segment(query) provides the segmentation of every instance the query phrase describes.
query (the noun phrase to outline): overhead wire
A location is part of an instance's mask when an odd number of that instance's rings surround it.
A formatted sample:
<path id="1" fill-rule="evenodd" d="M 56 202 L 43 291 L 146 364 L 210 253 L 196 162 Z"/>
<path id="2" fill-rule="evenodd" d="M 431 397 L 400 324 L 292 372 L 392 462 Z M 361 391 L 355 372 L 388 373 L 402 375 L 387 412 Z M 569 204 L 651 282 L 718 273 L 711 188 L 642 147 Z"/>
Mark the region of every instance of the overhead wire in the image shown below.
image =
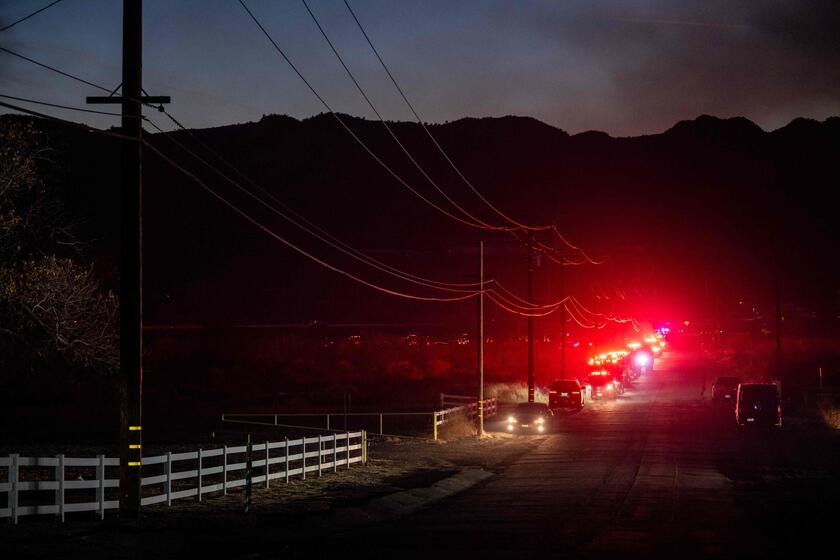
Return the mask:
<path id="1" fill-rule="evenodd" d="M 31 13 L 1 28 L 0 27 L 0 32 L 3 32 L 31 18 L 55 5 L 63 0 L 55 0 L 50 3 Z"/>
<path id="2" fill-rule="evenodd" d="M 523 299 L 505 287 L 495 280 L 485 281 L 484 285 L 493 284 L 517 300 L 526 304 L 522 305 L 510 300 L 505 296 L 492 289 L 483 288 L 485 289 L 471 292 L 467 296 L 456 298 L 426 298 L 423 296 L 415 296 L 376 286 L 376 288 L 384 290 L 388 293 L 392 292 L 403 297 L 422 299 L 429 301 L 457 301 L 473 297 L 479 293 L 484 292 L 489 296 L 494 294 L 493 302 L 504 309 L 514 313 L 535 316 L 544 316 L 549 314 L 556 310 L 565 299 L 555 303 L 546 305 L 536 304 Z M 335 238 L 319 228 L 307 220 L 308 223 L 333 239 L 337 244 L 330 243 L 320 236 L 301 226 L 286 216 L 282 216 L 296 225 L 335 248 L 340 248 L 336 245 L 343 245 L 347 250 L 339 249 L 348 254 L 356 253 L 355 258 L 397 277 L 427 287 L 449 291 L 465 293 L 469 290 L 452 289 L 452 286 L 482 286 L 482 283 L 462 284 L 448 283 L 422 278 L 402 271 L 366 255 Z M 4 47 L 0 47 L 0 51 L 2 51 L 27 61 L 38 66 L 79 82 L 106 92 L 112 93 L 112 91 L 105 87 L 41 62 L 35 60 L 19 53 L 10 50 Z M 136 139 L 120 134 L 100 130 L 83 124 L 77 123 L 35 111 L 29 110 L 21 107 L 6 103 L 0 102 L 0 106 L 2 106 L 25 113 L 44 118 L 61 122 L 106 135 L 121 139 L 127 139 L 136 140 Z M 107 114 L 113 116 L 122 116 L 121 114 L 56 104 L 4 95 L 3 97 L 65 109 L 91 113 Z M 153 107 L 164 113 L 172 122 L 181 129 L 189 133 L 194 138 L 196 137 L 185 127 L 170 113 L 162 106 L 158 107 L 144 102 L 144 105 Z M 145 117 L 140 116 L 149 124 L 172 140 L 171 135 L 162 129 L 152 121 Z M 356 277 L 322 261 L 318 260 L 319 263 L 323 263 L 327 267 L 340 273 L 345 274 L 354 279 L 358 279 Z M 217 154 L 214 154 L 221 160 L 244 177 L 245 176 Z M 244 190 L 250 195 L 269 207 L 266 202 L 253 195 L 250 191 Z M 176 141 L 182 148 L 189 152 L 200 160 L 201 158 Z M 542 310 L 549 309 L 550 311 L 542 313 L 530 313 L 537 309 Z M 512 306 L 526 311 L 524 313 L 515 309 L 511 309 Z M 301 251 L 297 246 L 289 245 L 296 250 Z M 220 170 L 214 169 L 229 180 Z M 190 173 L 182 168 L 178 168 L 185 173 Z M 150 146 L 150 143 L 144 141 L 144 145 Z M 238 213 L 242 213 L 239 209 L 234 208 Z M 276 203 L 280 201 L 272 196 Z M 358 278 L 363 284 L 367 282 Z M 210 165 L 207 162 L 202 160 L 206 165 Z M 158 155 L 164 156 L 155 150 Z M 276 213 L 278 211 L 272 207 L 271 207 Z M 305 219 L 298 214 L 299 218 Z M 243 7 L 247 8 L 243 2 Z M 166 160 L 172 162 L 167 157 Z M 373 287 L 375 285 L 368 283 Z"/>
<path id="3" fill-rule="evenodd" d="M 355 12 L 347 0 L 343 0 L 346 7 L 383 69 L 420 126 L 443 157 L 461 179 L 478 198 L 501 217 L 521 229 L 538 231 L 551 229 L 556 233 L 563 243 L 573 250 L 580 252 L 586 262 L 593 264 L 603 264 L 604 260 L 597 261 L 589 257 L 584 250 L 568 241 L 559 231 L 556 225 L 534 226 L 529 226 L 513 219 L 500 210 L 487 199 L 471 182 L 439 143 L 417 111 L 387 65 Z M 572 265 L 578 263 L 565 262 L 560 264 Z"/>
<path id="4" fill-rule="evenodd" d="M 451 302 L 467 300 L 481 294 L 480 290 L 461 296 L 446 297 L 424 296 L 402 292 L 378 285 L 363 279 L 349 272 L 330 264 L 305 250 L 273 231 L 223 196 L 194 174 L 167 156 L 151 143 L 145 140 L 142 144 L 163 160 L 191 179 L 207 192 L 252 225 L 299 254 L 327 269 L 344 276 L 356 282 L 389 295 L 414 300 L 436 302 Z"/>
<path id="5" fill-rule="evenodd" d="M 475 216 L 461 206 L 446 193 L 432 178 L 400 140 L 389 125 L 359 82 L 345 61 L 324 29 L 319 20 L 310 7 L 306 0 L 301 0 L 304 7 L 329 47 L 355 86 L 357 90 L 396 144 L 427 181 L 453 206 L 483 229 L 488 229 L 504 231 L 509 231 L 516 228 L 501 227 L 492 225 Z"/>
<path id="6" fill-rule="evenodd" d="M 333 109 L 304 76 L 298 68 L 287 55 L 244 2 L 243 0 L 238 0 L 243 8 L 281 56 L 330 114 L 340 125 L 374 160 L 403 186 L 427 204 L 448 217 L 471 227 L 484 229 L 484 227 L 457 216 L 429 199 L 409 184 L 385 162 L 349 127 L 341 116 L 337 113 Z"/>
<path id="7" fill-rule="evenodd" d="M 27 103 L 80 112 L 90 113 L 111 116 L 122 117 L 121 113 L 110 112 L 77 107 L 36 100 L 28 98 L 13 96 L 5 94 L 0 94 L 0 98 L 10 99 Z"/>
<path id="8" fill-rule="evenodd" d="M 444 158 L 460 178 L 479 199 L 502 218 L 515 225 L 517 229 L 536 230 L 546 230 L 553 226 L 529 226 L 516 221 L 508 216 L 491 203 L 469 180 L 454 162 L 436 139 L 420 116 L 395 78 L 370 38 L 355 12 L 346 0 L 344 3 L 368 44 L 399 94 L 431 141 Z"/>
<path id="9" fill-rule="evenodd" d="M 330 246 L 374 268 L 403 280 L 426 287 L 450 292 L 475 294 L 476 290 L 463 289 L 468 286 L 484 286 L 483 291 L 487 294 L 493 294 L 509 306 L 529 313 L 546 309 L 553 309 L 562 304 L 564 300 L 552 304 L 542 305 L 529 302 L 523 299 L 494 279 L 488 280 L 483 283 L 462 284 L 460 288 L 453 288 L 456 284 L 434 281 L 426 282 L 427 279 L 410 274 L 372 258 L 344 243 L 307 221 L 310 225 L 324 233 L 327 237 L 318 234 L 286 215 L 205 160 L 173 137 L 173 135 L 162 130 L 154 122 L 149 121 L 150 125 L 160 132 L 172 142 L 241 191 L 284 219 Z M 506 296 L 497 292 L 496 287 L 502 290 L 525 305 L 512 301 Z M 267 194 L 266 190 L 254 184 Z M 494 287 L 487 288 L 491 283 Z"/>
<path id="10" fill-rule="evenodd" d="M 0 106 L 20 112 L 53 121 L 60 122 L 64 124 L 90 132 L 123 140 L 137 141 L 137 139 L 129 136 L 95 128 L 85 124 L 57 117 L 29 109 L 12 104 L 0 101 Z"/>

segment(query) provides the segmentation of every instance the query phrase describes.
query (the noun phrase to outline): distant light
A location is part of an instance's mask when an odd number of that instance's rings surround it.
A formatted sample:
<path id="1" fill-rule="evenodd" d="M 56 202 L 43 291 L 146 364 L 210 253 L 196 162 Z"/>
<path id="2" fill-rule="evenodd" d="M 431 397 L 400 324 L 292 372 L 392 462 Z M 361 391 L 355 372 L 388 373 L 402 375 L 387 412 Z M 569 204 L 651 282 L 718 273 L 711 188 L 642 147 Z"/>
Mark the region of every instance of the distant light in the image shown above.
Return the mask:
<path id="1" fill-rule="evenodd" d="M 641 366 L 647 365 L 649 361 L 648 355 L 644 354 L 640 354 L 636 356 L 636 363 Z"/>

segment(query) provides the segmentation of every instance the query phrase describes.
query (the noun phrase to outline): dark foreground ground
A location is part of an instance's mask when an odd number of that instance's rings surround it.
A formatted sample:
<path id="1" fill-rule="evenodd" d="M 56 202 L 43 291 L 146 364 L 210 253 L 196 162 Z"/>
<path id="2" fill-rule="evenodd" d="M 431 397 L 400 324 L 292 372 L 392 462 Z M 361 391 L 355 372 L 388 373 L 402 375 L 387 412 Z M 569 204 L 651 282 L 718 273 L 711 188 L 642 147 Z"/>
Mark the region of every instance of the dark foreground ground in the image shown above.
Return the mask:
<path id="1" fill-rule="evenodd" d="M 19 557 L 184 557 L 196 552 L 233 557 L 281 558 L 294 557 L 419 557 L 532 558 L 536 556 L 602 558 L 653 557 L 766 558 L 835 555 L 840 518 L 840 436 L 811 417 L 788 417 L 782 429 L 769 433 L 737 433 L 728 414 L 714 410 L 710 403 L 711 384 L 717 372 L 697 356 L 672 352 L 658 362 L 654 372 L 617 400 L 590 404 L 580 413 L 563 416 L 556 434 L 511 440 L 503 438 L 458 446 L 405 446 L 415 466 L 427 465 L 424 475 L 409 469 L 373 494 L 354 493 L 352 485 L 338 486 L 333 500 L 318 499 L 308 512 L 284 512 L 269 506 L 246 518 L 234 511 L 221 515 L 211 501 L 191 509 L 160 512 L 134 527 L 110 523 L 52 531 L 35 525 L 0 530 L 3 548 Z M 382 508 L 382 495 L 438 483 L 467 466 L 482 470 L 488 477 L 465 491 L 420 508 Z M 399 464 L 400 446 L 380 444 L 380 469 L 388 462 Z M 423 490 L 403 492 L 396 501 L 408 504 Z"/>

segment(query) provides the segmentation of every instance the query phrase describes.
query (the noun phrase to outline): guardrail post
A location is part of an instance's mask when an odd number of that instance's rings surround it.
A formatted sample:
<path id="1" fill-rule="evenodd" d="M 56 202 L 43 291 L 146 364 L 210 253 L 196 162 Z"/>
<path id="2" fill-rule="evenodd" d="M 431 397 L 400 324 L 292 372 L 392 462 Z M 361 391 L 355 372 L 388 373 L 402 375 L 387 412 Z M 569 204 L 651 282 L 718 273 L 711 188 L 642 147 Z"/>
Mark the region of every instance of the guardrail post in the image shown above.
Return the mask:
<path id="1" fill-rule="evenodd" d="M 265 440 L 265 487 L 268 488 L 270 487 L 270 465 L 269 461 L 270 455 L 269 446 L 269 442 Z"/>
<path id="2" fill-rule="evenodd" d="M 105 455 L 101 454 L 98 457 L 97 475 L 98 481 L 97 498 L 99 509 L 99 516 L 101 520 L 104 520 L 105 512 Z"/>
<path id="3" fill-rule="evenodd" d="M 172 453 L 168 451 L 167 456 L 165 468 L 166 468 L 166 490 L 167 506 L 171 506 L 171 498 L 172 476 Z M 226 483 L 226 477 L 225 480 Z"/>
<path id="4" fill-rule="evenodd" d="M 347 467 L 349 470 L 350 466 L 350 431 L 346 432 L 346 461 Z"/>
<path id="5" fill-rule="evenodd" d="M 322 454 L 323 450 L 322 441 L 322 437 L 319 433 L 318 438 L 318 445 L 319 449 L 318 454 L 318 477 L 320 478 L 322 475 Z"/>
<path id="6" fill-rule="evenodd" d="M 326 429 L 329 430 L 330 430 L 330 416 L 328 413 L 326 416 Z"/>
<path id="7" fill-rule="evenodd" d="M 65 486 L 64 476 L 65 472 L 64 465 L 64 455 L 59 453 L 56 457 L 57 461 L 56 470 L 55 474 L 58 487 L 56 491 L 56 496 L 57 514 L 62 524 L 65 520 L 65 502 L 64 498 L 65 494 L 64 486 Z"/>
<path id="8" fill-rule="evenodd" d="M 202 463 L 203 455 L 202 450 L 200 447 L 198 450 L 198 461 L 197 478 L 198 482 L 197 489 L 197 499 L 200 503 L 202 500 Z"/>
<path id="9" fill-rule="evenodd" d="M 383 435 L 383 414 L 380 413 L 379 418 L 379 431 L 380 435 Z"/>
<path id="10" fill-rule="evenodd" d="M 274 417 L 274 425 L 277 426 L 278 424 L 278 415 L 275 414 Z"/>
<path id="11" fill-rule="evenodd" d="M 305 480 L 306 476 L 306 465 L 305 461 L 306 457 L 306 440 L 305 436 L 301 438 L 302 446 L 302 450 L 301 454 L 302 458 L 302 480 Z"/>
<path id="12" fill-rule="evenodd" d="M 436 442 L 438 439 L 438 413 L 436 412 L 434 413 L 433 414 L 433 438 Z"/>
<path id="13" fill-rule="evenodd" d="M 289 442 L 288 437 L 285 437 L 285 448 L 284 446 L 285 452 L 285 481 L 287 485 L 289 482 Z"/>
<path id="14" fill-rule="evenodd" d="M 333 472 L 337 472 L 337 437 L 335 433 L 332 434 L 333 457 Z"/>
<path id="15" fill-rule="evenodd" d="M 9 457 L 10 462 L 8 479 L 9 483 L 9 488 L 8 505 L 10 510 L 10 514 L 13 524 L 18 525 L 18 487 L 19 475 L 18 454 L 10 454 Z"/>

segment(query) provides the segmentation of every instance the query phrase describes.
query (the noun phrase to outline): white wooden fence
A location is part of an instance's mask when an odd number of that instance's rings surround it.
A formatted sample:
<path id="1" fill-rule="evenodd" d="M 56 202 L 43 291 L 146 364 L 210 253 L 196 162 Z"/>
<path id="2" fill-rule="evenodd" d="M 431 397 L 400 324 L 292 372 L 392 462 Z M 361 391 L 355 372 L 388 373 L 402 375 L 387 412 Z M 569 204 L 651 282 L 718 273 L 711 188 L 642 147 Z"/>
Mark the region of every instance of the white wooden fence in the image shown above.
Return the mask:
<path id="1" fill-rule="evenodd" d="M 143 475 L 141 480 L 142 492 L 141 505 L 146 506 L 192 497 L 201 502 L 204 495 L 216 492 L 226 494 L 229 489 L 246 485 L 247 455 L 249 445 L 251 454 L 251 482 L 268 488 L 272 480 L 282 480 L 288 484 L 291 476 L 306 479 L 307 474 L 322 474 L 342 467 L 349 468 L 352 463 L 367 463 L 366 432 L 359 431 L 258 443 L 178 453 L 142 458 Z M 54 514 L 63 522 L 67 512 L 94 511 L 103 519 L 106 510 L 119 509 L 119 501 L 106 497 L 106 489 L 119 487 L 119 478 L 109 478 L 107 474 L 118 475 L 119 459 L 100 455 L 95 458 L 73 458 L 60 455 L 53 457 L 23 457 L 14 454 L 0 458 L 0 473 L 6 469 L 6 482 L 0 482 L 0 505 L 6 494 L 6 505 L 0 509 L 0 518 L 9 518 L 15 525 L 21 515 Z M 40 491 L 53 491 L 53 503 L 43 504 L 44 498 L 32 494 Z M 78 495 L 77 490 L 95 490 L 95 501 L 78 501 L 91 498 Z M 52 480 L 28 480 L 52 470 Z M 67 479 L 68 468 L 72 470 L 77 479 Z"/>
<path id="2" fill-rule="evenodd" d="M 470 410 L 472 416 L 475 417 L 478 407 L 478 402 L 475 396 L 466 396 L 441 393 L 440 396 L 441 409 L 445 410 L 453 408 L 464 407 Z M 498 404 L 496 396 L 483 400 L 484 408 L 484 415 L 485 419 L 495 416 L 498 410 Z"/>

